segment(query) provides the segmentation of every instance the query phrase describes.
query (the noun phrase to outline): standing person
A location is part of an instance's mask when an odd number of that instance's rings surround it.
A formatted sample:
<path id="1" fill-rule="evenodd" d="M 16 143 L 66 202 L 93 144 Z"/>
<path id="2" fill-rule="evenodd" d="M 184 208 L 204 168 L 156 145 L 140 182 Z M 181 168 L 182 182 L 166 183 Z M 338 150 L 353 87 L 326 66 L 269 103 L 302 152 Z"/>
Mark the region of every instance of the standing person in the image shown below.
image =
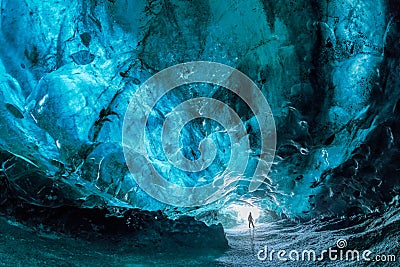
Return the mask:
<path id="1" fill-rule="evenodd" d="M 250 229 L 252 224 L 253 228 L 254 228 L 254 220 L 250 211 L 248 218 L 249 226 Z"/>

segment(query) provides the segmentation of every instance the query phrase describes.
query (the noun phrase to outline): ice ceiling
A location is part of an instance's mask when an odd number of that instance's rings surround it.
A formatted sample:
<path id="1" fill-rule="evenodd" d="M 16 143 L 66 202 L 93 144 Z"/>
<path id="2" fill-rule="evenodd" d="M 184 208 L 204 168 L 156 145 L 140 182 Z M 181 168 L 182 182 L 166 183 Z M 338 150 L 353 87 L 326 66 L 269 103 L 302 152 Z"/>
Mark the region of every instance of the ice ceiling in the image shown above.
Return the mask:
<path id="1" fill-rule="evenodd" d="M 14 193 L 23 199 L 38 205 L 55 207 L 66 204 L 82 207 L 136 207 L 153 210 L 163 210 L 171 216 L 180 212 L 208 220 L 228 206 L 227 214 L 239 205 L 294 217 L 308 218 L 323 215 L 338 215 L 371 212 L 385 207 L 399 192 L 399 118 L 400 114 L 398 17 L 394 12 L 397 1 L 265 1 L 257 0 L 241 1 L 113 0 L 69 1 L 3 0 L 1 8 L 0 90 L 0 141 L 2 169 Z M 138 187 L 126 166 L 121 144 L 123 119 L 131 97 L 143 82 L 162 69 L 180 63 L 199 60 L 218 62 L 238 69 L 250 77 L 259 87 L 271 106 L 277 128 L 278 141 L 275 159 L 267 180 L 257 191 L 249 193 L 246 181 L 241 182 L 230 194 L 211 205 L 187 209 L 169 207 L 151 198 Z M 205 84 L 194 84 L 180 87 L 163 97 L 153 111 L 147 129 L 147 148 L 158 161 L 165 161 L 160 140 L 162 123 L 169 112 L 183 101 L 193 96 L 213 97 L 227 104 L 236 111 L 251 135 L 251 146 L 255 151 L 259 142 L 257 124 L 247 106 L 235 95 Z M 229 140 L 216 121 L 197 119 L 184 126 L 179 138 L 183 153 L 189 159 L 199 158 L 198 144 L 206 137 L 214 139 L 219 153 L 206 173 L 217 173 L 223 170 L 230 155 Z M 182 185 L 212 182 L 212 176 L 182 175 L 172 168 L 165 172 L 170 181 Z"/>

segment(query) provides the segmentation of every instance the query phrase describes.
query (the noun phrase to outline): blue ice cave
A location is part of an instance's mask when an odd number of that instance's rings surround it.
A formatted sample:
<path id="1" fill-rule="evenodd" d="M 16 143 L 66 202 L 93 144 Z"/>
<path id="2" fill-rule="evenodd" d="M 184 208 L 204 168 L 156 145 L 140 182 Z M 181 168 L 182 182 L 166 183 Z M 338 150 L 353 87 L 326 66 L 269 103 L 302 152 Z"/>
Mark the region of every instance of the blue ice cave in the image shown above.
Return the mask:
<path id="1" fill-rule="evenodd" d="M 0 59 L 0 160 L 0 215 L 6 226 L 0 228 L 9 238 L 16 231 L 32 230 L 26 238 L 41 245 L 35 234 L 55 235 L 62 240 L 72 237 L 95 239 L 104 235 L 108 241 L 89 245 L 92 251 L 106 250 L 99 260 L 118 266 L 107 255 L 115 254 L 122 261 L 149 264 L 157 262 L 146 249 L 160 253 L 174 263 L 174 248 L 183 251 L 209 247 L 192 262 L 184 260 L 179 264 L 239 264 L 264 264 L 255 258 L 254 246 L 266 238 L 281 239 L 297 229 L 310 227 L 295 242 L 305 248 L 310 239 L 334 241 L 329 233 L 350 227 L 355 234 L 346 237 L 362 249 L 387 248 L 382 244 L 389 244 L 388 254 L 398 252 L 400 149 L 400 34 L 400 11 L 396 0 L 295 1 L 271 0 L 228 1 L 138 0 L 76 0 L 66 1 L 2 0 L 1 4 Z M 140 107 L 147 108 L 155 91 L 145 84 L 150 78 L 169 67 L 196 61 L 219 63 L 242 72 L 254 85 L 268 104 L 268 110 L 257 96 L 250 105 L 240 95 L 220 85 L 201 82 L 182 84 L 161 95 L 150 111 L 142 129 Z M 144 167 L 150 165 L 170 185 L 193 188 L 208 186 L 227 189 L 221 197 L 207 201 L 208 195 L 195 196 L 204 201 L 197 205 L 172 205 L 146 192 L 139 181 L 143 181 L 157 192 L 163 192 L 161 186 Z M 235 237 L 248 234 L 231 230 L 245 225 L 250 210 L 256 218 L 256 224 L 270 225 L 252 239 L 253 249 L 247 257 L 231 247 L 243 243 Z M 208 113 L 199 112 L 194 119 L 182 119 L 189 108 L 181 104 L 188 100 L 208 98 L 224 105 Z M 29 258 L 22 258 L 0 247 L 0 263 L 7 265 L 30 264 Z M 275 127 L 266 131 L 276 139 L 267 154 L 262 149 L 265 126 L 263 119 Z M 90 265 L 83 255 L 68 261 L 68 253 L 56 252 L 57 258 L 70 265 Z M 226 172 L 232 160 L 241 161 L 244 154 L 249 158 L 243 173 Z M 179 167 L 170 159 L 175 157 L 184 162 L 198 160 L 202 164 L 195 172 Z M 135 147 L 134 171 L 128 166 L 124 146 Z M 31 264 L 41 266 L 47 261 L 58 265 L 56 260 L 44 254 Z M 254 174 L 262 176 L 262 182 L 255 189 L 250 186 Z M 243 130 L 247 145 L 229 135 Z M 80 251 L 84 243 L 69 245 L 70 251 Z M 122 132 L 128 128 L 132 137 L 126 144 Z M 227 79 L 224 73 L 212 73 L 221 83 Z M 257 114 L 252 107 L 254 103 L 267 112 Z M 185 201 L 193 195 L 174 192 Z M 169 145 L 180 157 L 166 153 Z M 257 173 L 258 166 L 267 166 L 264 172 Z M 124 249 L 136 243 L 133 253 Z M 113 251 L 110 243 L 121 242 Z M 321 238 L 315 232 L 328 230 Z M 130 118 L 127 110 L 136 112 Z M 233 186 L 225 181 L 235 179 Z M 21 248 L 29 252 L 29 244 Z"/>

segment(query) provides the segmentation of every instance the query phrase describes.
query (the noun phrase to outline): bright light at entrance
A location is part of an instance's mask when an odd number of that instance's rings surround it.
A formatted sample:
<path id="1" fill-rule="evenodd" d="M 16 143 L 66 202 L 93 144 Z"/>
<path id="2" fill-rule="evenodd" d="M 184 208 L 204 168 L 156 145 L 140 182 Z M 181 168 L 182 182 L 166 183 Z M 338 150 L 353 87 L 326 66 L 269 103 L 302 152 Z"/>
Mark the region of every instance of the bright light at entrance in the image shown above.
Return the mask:
<path id="1" fill-rule="evenodd" d="M 236 204 L 232 204 L 234 205 L 229 206 L 229 209 L 237 212 L 237 221 L 238 223 L 247 222 L 248 216 L 251 211 L 252 215 L 252 216 L 256 223 L 260 215 L 261 211 L 257 206 L 252 206 L 244 204 L 242 205 Z"/>

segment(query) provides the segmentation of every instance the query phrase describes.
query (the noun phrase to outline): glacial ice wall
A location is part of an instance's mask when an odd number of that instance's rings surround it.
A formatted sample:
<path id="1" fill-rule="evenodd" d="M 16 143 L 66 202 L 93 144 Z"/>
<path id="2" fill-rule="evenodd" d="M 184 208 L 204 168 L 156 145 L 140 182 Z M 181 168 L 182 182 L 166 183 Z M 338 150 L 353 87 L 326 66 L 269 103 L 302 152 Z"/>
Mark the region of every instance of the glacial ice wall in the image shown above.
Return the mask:
<path id="1" fill-rule="evenodd" d="M 113 0 L 69 1 L 3 0 L 1 8 L 1 37 L 0 55 L 1 89 L 0 108 L 2 112 L 0 142 L 3 173 L 15 194 L 33 203 L 50 207 L 68 203 L 82 207 L 126 206 L 154 210 L 164 209 L 168 215 L 180 210 L 189 214 L 201 215 L 236 202 L 245 201 L 264 209 L 294 217 L 367 213 L 384 208 L 400 192 L 397 175 L 399 138 L 399 78 L 398 61 L 399 53 L 398 16 L 396 2 L 391 0 L 365 1 L 237 1 Z M 276 123 L 278 140 L 275 160 L 267 180 L 257 191 L 249 193 L 245 181 L 225 198 L 210 205 L 196 209 L 173 209 L 153 199 L 140 189 L 126 167 L 121 144 L 123 118 L 131 97 L 141 84 L 158 71 L 175 64 L 197 60 L 213 61 L 229 65 L 248 75 L 259 87 L 270 104 Z M 259 143 L 257 125 L 252 114 L 237 96 L 223 92 L 214 87 L 199 84 L 178 88 L 161 100 L 152 114 L 148 129 L 148 148 L 158 161 L 166 161 L 160 146 L 160 133 L 165 116 L 175 107 L 192 96 L 214 97 L 230 105 L 238 114 L 252 135 L 252 149 L 256 150 Z M 206 172 L 204 184 L 223 169 L 230 154 L 228 138 L 218 131 L 219 125 L 209 120 L 197 120 L 186 126 L 180 136 L 184 154 L 190 159 L 197 159 L 199 142 L 209 135 L 218 146 L 218 158 Z M 182 175 L 172 169 L 167 177 L 176 184 L 192 185 L 201 178 L 195 175 Z M 253 159 L 249 172 L 257 163 Z"/>

